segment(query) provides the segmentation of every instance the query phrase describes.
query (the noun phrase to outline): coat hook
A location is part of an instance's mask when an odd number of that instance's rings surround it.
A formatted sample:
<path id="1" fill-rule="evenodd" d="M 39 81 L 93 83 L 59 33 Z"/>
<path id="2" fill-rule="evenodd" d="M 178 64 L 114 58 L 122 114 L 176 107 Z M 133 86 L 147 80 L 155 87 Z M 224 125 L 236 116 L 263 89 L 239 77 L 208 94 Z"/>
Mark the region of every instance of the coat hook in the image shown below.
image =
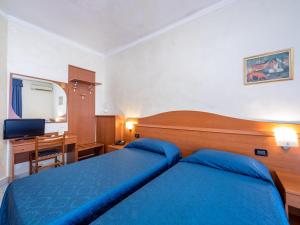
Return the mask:
<path id="1" fill-rule="evenodd" d="M 94 93 L 93 92 L 93 85 L 89 85 L 88 89 L 90 94 Z"/>
<path id="2" fill-rule="evenodd" d="M 78 81 L 75 81 L 73 84 L 73 91 L 76 92 L 76 90 L 78 87 Z"/>
<path id="3" fill-rule="evenodd" d="M 84 94 L 82 94 L 80 95 L 82 100 L 85 100 L 86 95 Z"/>

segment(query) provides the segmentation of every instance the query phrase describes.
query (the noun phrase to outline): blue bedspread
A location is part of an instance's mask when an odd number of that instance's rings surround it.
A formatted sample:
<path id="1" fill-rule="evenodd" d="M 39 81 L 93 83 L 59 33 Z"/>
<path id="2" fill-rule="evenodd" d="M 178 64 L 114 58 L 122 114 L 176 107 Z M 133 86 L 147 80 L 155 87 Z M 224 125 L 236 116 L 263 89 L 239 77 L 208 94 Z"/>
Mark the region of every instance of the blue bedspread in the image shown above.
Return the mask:
<path id="1" fill-rule="evenodd" d="M 232 172 L 189 162 L 179 162 L 173 167 L 137 191 L 105 213 L 92 223 L 94 225 L 288 225 L 288 223 L 283 206 L 278 191 L 271 182 Z"/>
<path id="2" fill-rule="evenodd" d="M 169 167 L 169 161 L 165 155 L 138 149 L 130 149 L 128 148 L 66 166 L 54 169 L 47 170 L 36 175 L 17 180 L 10 184 L 7 189 L 4 196 L 0 212 L 0 225 L 9 225 L 70 224 L 75 224 L 86 223 L 105 211 L 115 203 L 123 198 Z"/>

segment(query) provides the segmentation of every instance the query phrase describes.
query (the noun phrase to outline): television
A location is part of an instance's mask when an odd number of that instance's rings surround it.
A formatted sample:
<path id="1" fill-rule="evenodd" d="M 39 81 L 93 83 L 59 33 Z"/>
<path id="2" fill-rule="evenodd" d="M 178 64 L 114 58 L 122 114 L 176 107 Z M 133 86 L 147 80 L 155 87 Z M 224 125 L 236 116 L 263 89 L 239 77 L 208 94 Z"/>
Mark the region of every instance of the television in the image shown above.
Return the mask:
<path id="1" fill-rule="evenodd" d="M 5 139 L 14 139 L 19 138 L 23 139 L 32 138 L 32 137 L 44 135 L 45 131 L 45 119 L 8 119 L 4 121 L 4 128 L 3 137 Z"/>

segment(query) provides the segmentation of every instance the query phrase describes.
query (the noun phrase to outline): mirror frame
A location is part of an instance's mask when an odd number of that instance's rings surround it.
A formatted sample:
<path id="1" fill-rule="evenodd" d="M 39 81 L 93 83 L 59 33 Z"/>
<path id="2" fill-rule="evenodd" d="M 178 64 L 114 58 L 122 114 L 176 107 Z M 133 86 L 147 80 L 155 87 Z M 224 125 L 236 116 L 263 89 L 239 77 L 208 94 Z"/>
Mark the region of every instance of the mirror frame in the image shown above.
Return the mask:
<path id="1" fill-rule="evenodd" d="M 56 122 L 45 122 L 49 124 L 56 123 L 67 123 L 68 121 L 68 83 L 61 82 L 47 79 L 42 78 L 33 76 L 26 75 L 15 73 L 10 73 L 10 81 L 9 86 L 10 84 L 9 91 L 9 110 L 8 115 L 10 119 L 14 119 L 16 118 L 13 112 L 12 103 L 12 80 L 14 75 L 21 76 L 26 77 L 24 78 L 38 79 L 42 81 L 46 81 L 51 82 L 56 84 L 63 89 L 66 95 L 67 102 L 66 107 L 66 113 L 65 120 L 60 121 Z"/>

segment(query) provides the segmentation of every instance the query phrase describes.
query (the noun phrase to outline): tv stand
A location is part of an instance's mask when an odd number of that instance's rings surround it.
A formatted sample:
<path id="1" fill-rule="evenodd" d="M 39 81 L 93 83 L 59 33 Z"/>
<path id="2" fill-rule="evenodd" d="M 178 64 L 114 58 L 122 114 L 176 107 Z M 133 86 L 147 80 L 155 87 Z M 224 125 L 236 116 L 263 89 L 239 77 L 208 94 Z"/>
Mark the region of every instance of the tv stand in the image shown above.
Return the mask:
<path id="1" fill-rule="evenodd" d="M 21 138 L 15 139 L 15 141 L 22 141 L 35 139 L 35 137 L 25 137 Z"/>

